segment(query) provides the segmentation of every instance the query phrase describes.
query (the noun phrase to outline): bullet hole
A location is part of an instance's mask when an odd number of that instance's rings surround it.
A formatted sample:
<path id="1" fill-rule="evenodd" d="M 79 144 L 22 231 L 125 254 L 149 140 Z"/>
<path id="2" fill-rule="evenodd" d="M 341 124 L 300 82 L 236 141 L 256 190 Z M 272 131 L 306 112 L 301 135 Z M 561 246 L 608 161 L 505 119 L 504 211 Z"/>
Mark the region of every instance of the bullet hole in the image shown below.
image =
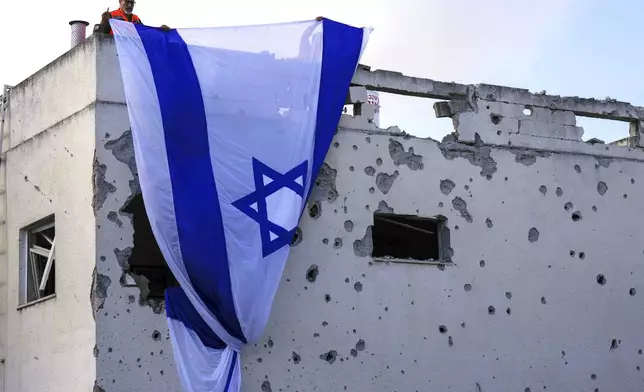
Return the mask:
<path id="1" fill-rule="evenodd" d="M 564 208 L 566 211 L 570 211 L 573 207 L 573 204 L 571 202 L 567 202 L 566 204 L 565 202 Z"/>
<path id="2" fill-rule="evenodd" d="M 640 355 L 644 354 L 643 353 L 643 352 L 640 348 L 638 351 L 639 356 Z"/>
<path id="3" fill-rule="evenodd" d="M 327 238 L 323 238 L 322 243 L 326 245 L 328 244 L 329 240 Z"/>
<path id="4" fill-rule="evenodd" d="M 491 121 L 494 125 L 498 125 L 501 121 L 503 116 L 496 114 L 491 114 L 490 117 Z"/>
<path id="5" fill-rule="evenodd" d="M 591 378 L 592 380 L 596 380 L 597 378 L 596 374 L 591 374 Z"/>
<path id="6" fill-rule="evenodd" d="M 294 364 L 299 364 L 301 360 L 301 358 L 299 354 L 295 352 L 292 352 L 292 356 L 291 358 Z"/>
<path id="7" fill-rule="evenodd" d="M 440 188 L 441 192 L 445 195 L 449 195 L 455 187 L 457 185 L 450 179 L 443 179 L 445 180 L 440 180 Z"/>
<path id="8" fill-rule="evenodd" d="M 361 292 L 363 288 L 363 285 L 359 282 L 355 282 L 354 285 L 354 290 L 357 292 Z"/>
<path id="9" fill-rule="evenodd" d="M 355 346 L 356 350 L 360 352 L 365 350 L 366 348 L 366 344 L 364 340 L 363 339 L 359 339 Z"/>
<path id="10" fill-rule="evenodd" d="M 490 218 L 486 218 L 486 225 L 488 228 L 492 228 L 493 227 L 493 223 L 491 219 Z"/>
<path id="11" fill-rule="evenodd" d="M 482 259 L 479 263 L 479 264 L 481 268 L 485 267 L 485 261 L 483 260 Z"/>
<path id="12" fill-rule="evenodd" d="M 539 232 L 535 227 L 532 227 L 529 231 L 528 238 L 529 242 L 533 243 L 537 241 L 538 241 L 540 233 Z"/>
<path id="13" fill-rule="evenodd" d="M 343 242 L 341 238 L 335 238 L 334 243 L 334 249 L 340 249 L 342 246 Z"/>
<path id="14" fill-rule="evenodd" d="M 509 306 L 506 310 L 507 315 L 511 315 L 511 309 Z"/>
<path id="15" fill-rule="evenodd" d="M 321 355 L 320 354 L 320 359 L 321 359 L 328 362 L 331 366 L 332 365 L 338 355 L 337 351 L 333 350 L 330 350 L 330 351 Z"/>
<path id="16" fill-rule="evenodd" d="M 386 173 L 379 173 L 376 177 L 376 184 L 378 188 L 383 194 L 387 194 L 392 187 L 395 180 L 399 175 L 399 171 L 394 171 L 394 173 L 390 175 Z"/>
<path id="17" fill-rule="evenodd" d="M 489 306 L 488 309 L 488 314 L 490 315 L 494 315 L 495 313 L 495 307 L 493 306 Z"/>
<path id="18" fill-rule="evenodd" d="M 353 357 L 357 357 L 358 353 L 358 351 L 357 350 L 352 348 L 350 351 L 350 355 Z"/>
<path id="19" fill-rule="evenodd" d="M 375 194 L 375 189 L 374 187 L 370 187 L 369 189 L 369 193 L 373 194 L 374 192 Z"/>
<path id="20" fill-rule="evenodd" d="M 639 365 L 637 366 L 636 367 L 637 371 L 640 371 L 641 370 Z"/>
<path id="21" fill-rule="evenodd" d="M 459 211 L 461 215 L 468 223 L 472 223 L 473 219 L 471 215 L 468 211 L 467 208 L 467 204 L 463 199 L 459 197 L 455 197 L 452 201 L 452 205 L 455 210 Z"/>
<path id="22" fill-rule="evenodd" d="M 263 361 L 264 360 L 260 357 L 258 357 L 257 360 L 258 363 L 262 363 Z"/>
<path id="23" fill-rule="evenodd" d="M 268 348 L 269 347 L 271 347 L 272 348 L 274 344 L 274 341 L 273 343 L 272 339 L 269 338 L 267 341 Z"/>
<path id="24" fill-rule="evenodd" d="M 264 381 L 261 385 L 261 391 L 264 392 L 272 392 L 271 385 L 269 381 Z"/>
<path id="25" fill-rule="evenodd" d="M 155 330 L 154 330 L 152 334 L 152 339 L 155 341 L 160 341 L 161 339 L 161 333 L 159 331 Z"/>
<path id="26" fill-rule="evenodd" d="M 355 166 L 350 166 L 349 169 L 352 173 L 355 169 L 354 168 L 354 167 Z"/>
<path id="27" fill-rule="evenodd" d="M 576 253 L 574 250 L 570 250 L 569 253 L 570 257 L 574 257 Z"/>
<path id="28" fill-rule="evenodd" d="M 630 181 L 632 185 L 633 183 L 634 185 L 635 181 L 632 177 Z"/>
<path id="29" fill-rule="evenodd" d="M 339 143 L 338 142 L 334 142 L 333 146 L 336 148 L 340 147 L 339 146 Z"/>
<path id="30" fill-rule="evenodd" d="M 355 145 L 352 146 L 352 147 L 354 151 L 357 151 L 358 149 L 359 148 Z"/>
<path id="31" fill-rule="evenodd" d="M 459 226 L 457 224 L 454 228 L 455 230 L 459 230 Z"/>
<path id="32" fill-rule="evenodd" d="M 440 333 L 443 334 L 447 333 L 448 330 L 446 326 L 442 325 L 441 324 L 438 328 Z"/>
<path id="33" fill-rule="evenodd" d="M 350 220 L 348 220 L 344 222 L 344 227 L 347 232 L 352 232 L 354 226 L 352 221 Z"/>
<path id="34" fill-rule="evenodd" d="M 300 227 L 296 227 L 290 246 L 293 247 L 297 246 L 298 245 L 302 242 L 303 238 L 303 234 L 301 229 Z"/>
<path id="35" fill-rule="evenodd" d="M 462 322 L 461 325 L 462 328 L 465 328 L 466 326 L 465 322 Z"/>
<path id="36" fill-rule="evenodd" d="M 558 187 L 556 189 L 556 195 L 557 197 L 561 197 L 563 195 L 563 191 L 562 188 Z"/>
<path id="37" fill-rule="evenodd" d="M 630 296 L 635 296 L 636 294 L 636 289 L 634 288 L 630 288 L 629 292 Z"/>
<path id="38" fill-rule="evenodd" d="M 578 210 L 571 215 L 573 222 L 577 222 L 581 220 L 582 218 L 582 216 L 580 212 Z"/>
<path id="39" fill-rule="evenodd" d="M 377 158 L 376 160 L 376 164 L 379 166 L 381 166 L 383 162 L 381 158 Z"/>
<path id="40" fill-rule="evenodd" d="M 314 333 L 314 335 L 312 336 L 316 337 L 320 337 L 320 334 L 318 333 Z"/>
<path id="41" fill-rule="evenodd" d="M 531 392 L 531 390 L 528 386 L 528 388 L 525 388 L 524 392 Z"/>
<path id="42" fill-rule="evenodd" d="M 505 295 L 508 300 L 512 298 L 512 293 L 510 292 L 505 292 Z"/>
<path id="43" fill-rule="evenodd" d="M 595 212 L 597 212 L 597 208 L 594 204 L 592 207 L 592 210 Z"/>
<path id="44" fill-rule="evenodd" d="M 599 182 L 597 185 L 597 191 L 600 195 L 604 195 L 607 191 L 608 188 L 605 182 Z"/>
<path id="45" fill-rule="evenodd" d="M 451 336 L 449 336 L 448 339 L 448 343 L 449 347 L 452 347 L 454 345 L 453 340 Z"/>
<path id="46" fill-rule="evenodd" d="M 585 254 L 584 252 L 580 252 L 579 254 L 579 258 L 582 260 L 585 259 Z"/>
<path id="47" fill-rule="evenodd" d="M 325 294 L 324 298 L 327 303 L 331 301 L 331 296 L 329 294 Z"/>
<path id="48" fill-rule="evenodd" d="M 328 322 L 324 321 L 322 322 L 322 326 L 326 327 L 327 325 L 328 327 Z"/>
<path id="49" fill-rule="evenodd" d="M 443 202 L 439 202 L 438 204 L 439 208 L 443 208 Z"/>
<path id="50" fill-rule="evenodd" d="M 319 273 L 319 270 L 317 265 L 311 265 L 308 269 L 306 273 L 306 280 L 311 283 L 315 282 Z"/>
<path id="51" fill-rule="evenodd" d="M 541 297 L 541 303 L 545 305 L 547 302 L 546 298 L 545 297 Z"/>
<path id="52" fill-rule="evenodd" d="M 610 350 L 614 350 L 618 348 L 619 347 L 619 343 L 617 339 L 612 339 L 611 343 Z"/>
<path id="53" fill-rule="evenodd" d="M 309 210 L 308 211 L 311 218 L 315 219 L 319 218 L 321 211 L 321 206 L 320 202 L 317 202 L 316 200 L 316 202 L 309 206 Z"/>
<path id="54" fill-rule="evenodd" d="M 467 292 L 471 291 L 472 287 L 470 284 L 465 284 L 464 286 L 464 290 Z"/>
<path id="55" fill-rule="evenodd" d="M 581 169 L 579 165 L 574 165 L 574 168 L 577 173 L 581 173 Z"/>
<path id="56" fill-rule="evenodd" d="M 371 166 L 366 166 L 364 170 L 365 174 L 369 176 L 373 176 L 375 174 L 376 170 Z"/>
<path id="57" fill-rule="evenodd" d="M 541 185 L 539 188 L 539 192 L 543 194 L 545 196 L 547 192 L 547 187 L 545 185 Z"/>
<path id="58" fill-rule="evenodd" d="M 628 197 L 627 194 L 623 194 L 623 198 L 626 199 Z"/>
<path id="59" fill-rule="evenodd" d="M 597 283 L 603 286 L 604 285 L 606 284 L 606 279 L 604 275 L 602 274 L 598 274 L 596 278 Z"/>

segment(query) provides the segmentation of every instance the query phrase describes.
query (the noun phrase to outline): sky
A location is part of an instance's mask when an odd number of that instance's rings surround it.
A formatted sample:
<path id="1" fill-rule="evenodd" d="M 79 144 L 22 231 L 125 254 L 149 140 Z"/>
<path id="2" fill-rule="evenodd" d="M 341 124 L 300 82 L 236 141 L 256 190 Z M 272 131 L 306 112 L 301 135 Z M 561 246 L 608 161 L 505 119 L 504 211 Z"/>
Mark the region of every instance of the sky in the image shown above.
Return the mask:
<path id="1" fill-rule="evenodd" d="M 309 20 L 319 15 L 356 26 L 372 26 L 374 30 L 361 62 L 375 69 L 387 69 L 413 76 L 470 84 L 485 83 L 525 88 L 535 92 L 545 90 L 550 94 L 602 98 L 609 97 L 644 106 L 644 79 L 641 75 L 644 53 L 641 48 L 644 33 L 637 21 L 644 10 L 644 3 L 637 0 L 539 0 L 329 0 L 316 2 L 303 0 L 246 0 L 224 1 L 192 0 L 138 0 L 134 11 L 148 26 L 166 24 L 172 27 L 211 27 Z M 0 84 L 16 85 L 69 49 L 70 33 L 69 20 L 89 20 L 88 35 L 104 10 L 118 8 L 118 0 L 69 0 L 62 2 L 39 0 L 0 0 L 0 15 L 7 16 L 0 23 Z M 452 130 L 451 119 L 434 119 L 433 100 L 385 95 L 381 95 L 381 126 L 397 125 L 403 130 L 417 136 L 440 139 Z M 628 124 L 604 120 L 580 119 L 577 124 L 585 127 L 584 140 L 593 137 L 611 141 L 628 136 Z"/>

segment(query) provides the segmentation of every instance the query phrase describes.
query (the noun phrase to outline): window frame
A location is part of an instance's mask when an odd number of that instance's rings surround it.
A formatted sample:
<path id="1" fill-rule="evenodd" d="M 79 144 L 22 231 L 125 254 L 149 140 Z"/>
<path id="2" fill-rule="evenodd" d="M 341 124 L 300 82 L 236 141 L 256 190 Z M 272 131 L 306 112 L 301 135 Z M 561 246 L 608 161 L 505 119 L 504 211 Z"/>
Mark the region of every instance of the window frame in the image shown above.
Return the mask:
<path id="1" fill-rule="evenodd" d="M 39 233 L 52 228 L 56 229 L 55 214 L 50 215 L 24 227 L 19 232 L 19 273 L 18 286 L 19 292 L 17 309 L 19 310 L 30 306 L 56 297 L 55 265 L 56 257 L 55 255 L 56 251 L 55 243 L 56 238 L 55 231 L 53 238 L 49 239 L 46 237 L 51 246 L 49 254 L 41 278 L 40 282 L 33 282 L 38 293 L 41 291 L 40 288 L 47 283 L 49 279 L 54 279 L 53 285 L 54 285 L 53 293 L 45 296 L 39 297 L 33 300 L 29 301 L 29 287 L 28 280 L 33 277 L 29 276 L 30 266 L 29 268 L 30 259 L 29 255 L 30 249 L 30 244 L 29 240 L 31 235 Z M 52 269 L 55 272 L 53 278 L 51 276 Z M 44 254 L 39 254 L 44 257 Z"/>

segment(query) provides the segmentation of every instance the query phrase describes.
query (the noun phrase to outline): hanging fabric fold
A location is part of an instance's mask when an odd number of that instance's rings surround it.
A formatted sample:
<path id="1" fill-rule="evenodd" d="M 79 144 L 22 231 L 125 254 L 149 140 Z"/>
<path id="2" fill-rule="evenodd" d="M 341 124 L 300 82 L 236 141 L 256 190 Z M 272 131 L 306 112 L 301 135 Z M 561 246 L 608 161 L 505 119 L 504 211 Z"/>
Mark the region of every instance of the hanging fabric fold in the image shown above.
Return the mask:
<path id="1" fill-rule="evenodd" d="M 262 335 L 288 254 L 290 244 L 311 187 L 326 155 L 340 118 L 350 82 L 370 31 L 326 20 L 258 26 L 172 30 L 168 32 L 155 28 L 112 20 L 132 131 L 138 173 L 147 212 L 157 243 L 181 287 L 166 290 L 166 310 L 177 369 L 185 392 L 220 391 L 238 392 L 241 386 L 240 353 L 245 344 L 258 340 Z"/>

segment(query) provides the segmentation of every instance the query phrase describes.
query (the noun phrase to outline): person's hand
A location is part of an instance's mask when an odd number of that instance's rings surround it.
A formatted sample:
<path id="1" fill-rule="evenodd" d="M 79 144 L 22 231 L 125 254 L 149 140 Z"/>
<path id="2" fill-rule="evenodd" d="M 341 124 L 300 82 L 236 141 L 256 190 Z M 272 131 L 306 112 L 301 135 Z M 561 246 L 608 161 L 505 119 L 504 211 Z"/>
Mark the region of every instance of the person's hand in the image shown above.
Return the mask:
<path id="1" fill-rule="evenodd" d="M 317 21 L 321 21 L 325 18 L 323 16 L 319 16 L 314 19 Z"/>
<path id="2" fill-rule="evenodd" d="M 102 15 L 102 19 L 103 21 L 107 21 L 107 20 L 111 19 L 111 14 L 108 7 L 108 9 Z"/>
<path id="3" fill-rule="evenodd" d="M 170 31 L 171 29 L 170 27 L 164 24 L 164 26 L 163 24 L 160 28 L 165 32 Z"/>

